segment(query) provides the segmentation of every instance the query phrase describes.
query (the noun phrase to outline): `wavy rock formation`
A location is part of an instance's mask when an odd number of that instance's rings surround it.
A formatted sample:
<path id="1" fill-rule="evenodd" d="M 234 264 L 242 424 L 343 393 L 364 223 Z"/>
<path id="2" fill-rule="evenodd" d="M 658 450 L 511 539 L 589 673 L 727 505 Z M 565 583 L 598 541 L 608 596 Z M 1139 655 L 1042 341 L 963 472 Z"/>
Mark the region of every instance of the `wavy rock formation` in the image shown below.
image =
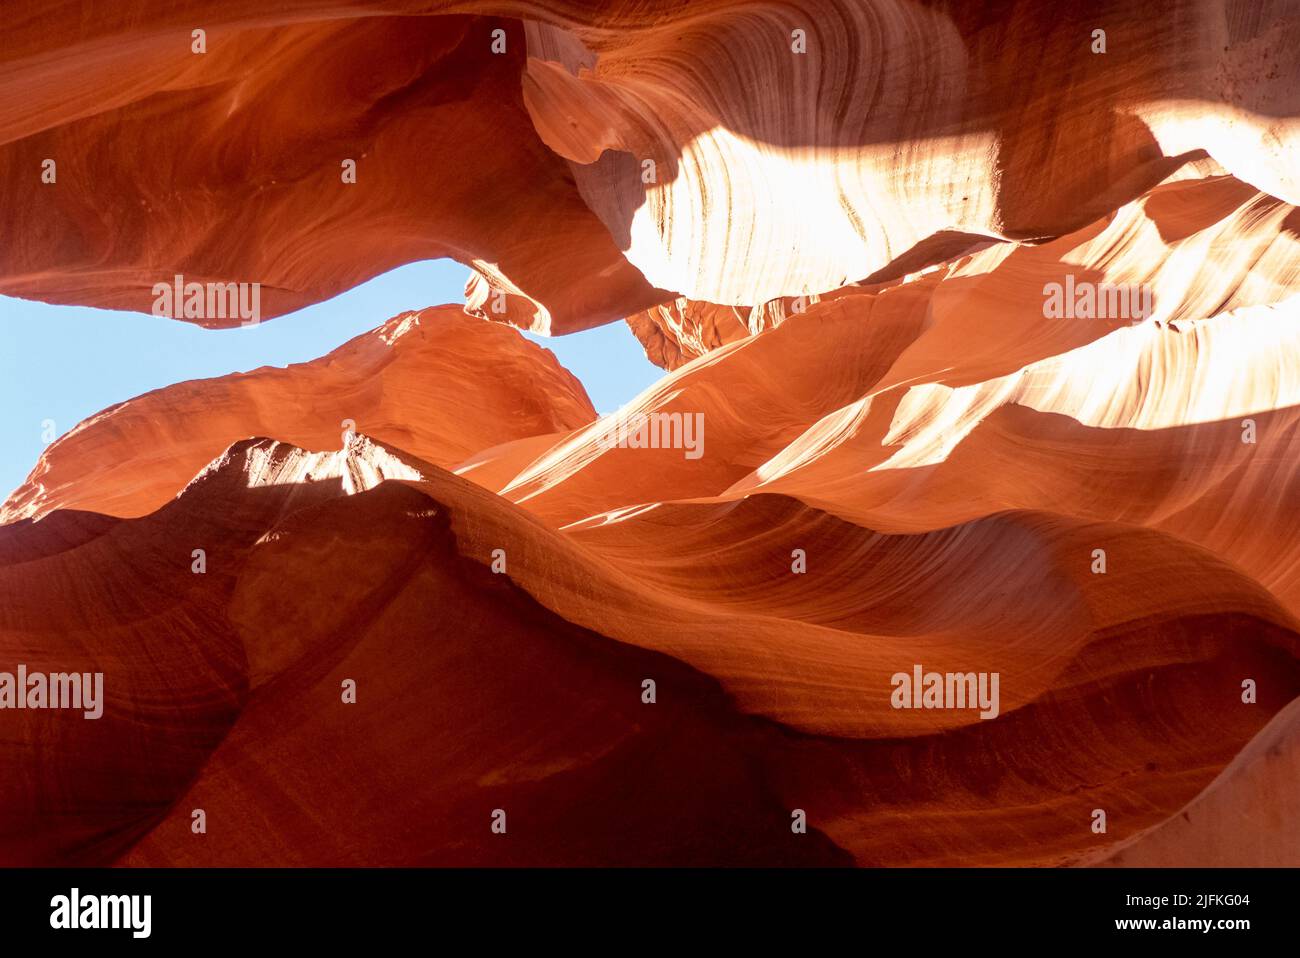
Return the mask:
<path id="1" fill-rule="evenodd" d="M 871 473 L 833 446 L 814 460 L 855 494 L 828 513 L 809 492 L 737 496 L 747 447 L 803 437 L 742 386 L 777 368 L 816 388 L 803 398 L 777 376 L 769 389 L 806 417 L 856 404 L 864 380 L 880 380 L 909 344 L 895 325 L 864 323 L 850 308 L 865 295 L 822 302 L 774 329 L 693 362 L 647 394 L 686 404 L 710 394 L 753 415 L 706 406 L 706 452 L 692 473 L 681 449 L 609 449 L 521 503 L 543 520 L 420 459 L 352 437 L 342 453 L 312 454 L 267 440 L 238 443 L 156 514 L 124 522 L 66 510 L 0 527 L 7 609 L 0 636 L 41 636 L 94 635 L 123 614 L 111 596 L 149 581 L 161 607 L 127 613 L 126 645 L 147 649 L 182 630 L 207 662 L 220 640 L 233 673 L 197 671 L 168 692 L 157 719 L 211 701 L 157 778 L 113 820 L 83 815 L 80 765 L 44 787 L 64 797 L 66 817 L 96 834 L 50 832 L 35 813 L 53 798 L 16 789 L 7 797 L 8 860 L 168 864 L 327 863 L 1059 863 L 1090 860 L 1107 843 L 1142 836 L 1182 809 L 1300 688 L 1297 618 L 1229 552 L 1207 550 L 1139 515 L 1089 516 L 1082 492 L 1026 507 L 970 497 L 971 485 L 996 491 L 997 461 L 977 442 L 993 413 L 956 442 L 966 494 L 955 520 L 949 497 L 928 491 L 946 462 L 900 464 L 909 494 L 865 523 L 848 515 L 872 494 Z M 999 714 L 892 708 L 891 676 L 918 663 L 936 671 L 996 670 L 1002 681 Z M 1146 323 L 1064 354 L 1079 366 L 1054 378 L 1088 390 L 1085 361 L 1112 381 L 1135 379 L 1116 359 L 1182 343 L 1212 360 L 1213 342 Z M 1117 501 L 1125 483 L 1152 509 L 1154 484 L 1179 463 L 1134 446 L 1136 429 L 1093 424 L 1148 474 L 1123 467 L 1095 499 Z M 94 643 L 78 647 L 140 701 L 178 669 L 174 655 L 125 660 Z M 1243 443 L 1196 419 L 1176 380 L 1125 412 L 1181 418 L 1201 453 Z M 1010 488 L 1060 490 L 1078 462 L 1024 463 Z M 493 808 L 519 809 L 528 837 L 504 850 L 477 821 Z M 193 807 L 216 819 L 270 823 L 205 844 L 189 840 Z M 390 787 L 416 796 L 432 774 L 438 801 L 421 809 L 413 842 L 410 808 L 371 806 Z M 108 738 L 84 748 L 120 775 L 153 739 L 107 750 Z M 338 692 L 349 677 L 377 704 L 362 732 Z M 1279 555 L 1285 527 L 1237 538 L 1260 558 Z M 1264 372 L 1264 358 L 1293 355 L 1269 340 L 1245 360 L 1263 383 L 1288 383 Z M 806 811 L 816 840 L 790 846 L 789 808 Z M 1271 483 L 1294 480 L 1296 456 L 1259 460 Z M 148 737 L 149 721 L 112 710 L 81 737 L 123 722 Z M 1072 436 L 1065 425 L 1033 437 L 1045 454 Z M 545 434 L 494 445 L 500 455 L 553 442 Z M 1110 814 L 1110 838 L 1102 842 L 1087 826 L 1096 807 Z M 378 335 L 349 343 L 334 366 L 359 360 Z M 528 347 L 522 363 L 559 375 L 547 354 Z M 518 336 L 473 320 L 451 320 L 451 334 L 479 324 L 485 336 Z M 580 442 L 599 422 L 537 457 L 546 462 Z M 51 608 L 77 609 L 77 626 L 41 618 Z M 208 575 L 190 573 L 192 548 L 207 548 Z M 630 776 L 663 784 L 622 799 Z M 639 840 L 614 844 L 592 816 Z M 840 378 L 813 379 L 835 350 Z M 363 814 L 371 824 L 362 843 L 345 824 Z M 709 825 L 667 837 L 685 814 Z M 1245 678 L 1260 683 L 1257 705 L 1240 700 Z M 536 664 L 499 677 L 498 658 Z M 1098 546 L 1109 554 L 1107 575 L 1089 569 Z M 381 328 L 433 329 L 408 315 Z M 654 707 L 639 699 L 645 678 L 658 683 Z M 1281 404 L 1289 394 L 1259 393 L 1251 401 Z M 794 549 L 806 554 L 807 573 L 792 572 Z M 445 660 L 426 647 L 455 637 Z M 1214 491 L 1230 461 L 1199 484 Z M 1172 487 L 1184 512 L 1194 490 Z M 382 788 L 354 770 L 382 770 Z M 622 506 L 592 501 L 589 485 Z M 1185 382 L 1226 381 L 1195 371 Z M 978 388 L 1009 395 L 996 378 Z"/>
<path id="2" fill-rule="evenodd" d="M 263 283 L 266 318 L 324 298 L 404 261 L 451 255 L 473 268 L 464 303 L 405 313 L 313 362 L 171 386 L 107 408 L 52 445 L 0 510 L 0 705 L 6 668 L 104 675 L 101 718 L 41 708 L 0 709 L 0 865 L 1300 865 L 1295 767 L 1300 670 L 1300 84 L 1300 14 L 1285 2 L 1158 0 L 1151 6 L 879 0 L 359 3 L 337 0 L 179 5 L 137 0 L 61 21 L 19 3 L 0 42 L 0 223 L 0 290 L 37 299 L 149 310 L 156 281 Z M 598 418 L 579 381 L 504 322 L 556 335 L 623 318 L 667 375 L 617 412 Z M 215 327 L 238 321 L 201 311 L 179 318 Z"/>
<path id="3" fill-rule="evenodd" d="M 0 508 L 0 522 L 40 517 L 56 509 L 83 509 L 125 518 L 148 514 L 163 505 L 203 467 L 234 441 L 253 435 L 271 435 L 304 447 L 327 448 L 341 445 L 347 432 L 362 431 L 382 441 L 398 443 L 430 462 L 450 466 L 477 450 L 508 441 L 567 432 L 594 420 L 595 413 L 582 385 L 556 362 L 553 355 L 507 329 L 467 317 L 458 307 L 447 306 L 403 314 L 312 362 L 172 385 L 118 404 L 86 420 L 47 448 L 27 481 Z"/>
<path id="4" fill-rule="evenodd" d="M 555 63 L 532 59 L 524 81 L 528 107 L 543 140 L 572 163 L 584 197 L 649 281 L 699 300 L 736 305 L 825 291 L 865 277 L 886 279 L 908 261 L 949 259 L 956 245 L 982 237 L 1034 239 L 1067 233 L 1142 193 L 1201 150 L 1257 188 L 1300 203 L 1293 162 L 1300 101 L 1290 80 L 1300 69 L 1291 41 L 1300 29 L 1294 9 L 1283 4 L 1171 3 L 1139 13 L 1120 3 L 1085 10 L 1068 4 L 1006 3 L 995 12 L 968 5 L 807 0 L 793 4 L 708 4 L 684 17 L 598 43 L 595 67 L 577 75 Z M 1089 52 L 1094 29 L 1106 30 L 1107 52 Z M 655 163 L 655 180 L 636 176 L 648 161 Z M 1115 53 L 1140 42 L 1141 56 Z M 1008 50 L 1033 58 L 1032 71 Z"/>
<path id="5" fill-rule="evenodd" d="M 521 101 L 526 38 L 520 21 L 474 16 L 427 17 L 363 15 L 348 4 L 286 4 L 273 14 L 259 4 L 198 4 L 188 9 L 145 2 L 94 16 L 13 10 L 0 42 L 0 81 L 9 95 L 0 111 L 0 174 L 12 192 L 1 207 L 4 235 L 25 238 L 0 248 L 0 292 L 31 298 L 149 312 L 157 302 L 154 286 L 182 275 L 186 282 L 260 284 L 261 319 L 327 298 L 403 263 L 446 256 L 482 267 L 508 292 L 520 291 L 546 307 L 517 321 L 540 330 L 585 328 L 663 299 L 625 259 L 578 195 L 566 165 L 539 141 Z M 184 143 L 183 151 L 141 150 L 122 157 L 122 143 Z M 239 326 L 238 316 L 187 317 L 206 326 Z M 491 53 L 493 29 L 506 32 L 506 52 Z M 194 29 L 205 29 L 206 53 L 193 53 Z M 571 275 L 599 276 L 599 285 L 574 284 Z M 54 182 L 42 182 L 46 160 L 54 161 Z"/>
<path id="6" fill-rule="evenodd" d="M 990 358 L 1007 368 L 1033 354 L 1024 352 L 1025 337 L 1041 338 L 1045 356 L 1139 316 L 1097 315 L 1093 324 L 1046 323 L 1044 287 L 1053 283 L 1115 287 L 1119 291 L 1146 288 L 1147 317 L 1163 324 L 1202 319 L 1233 308 L 1279 302 L 1300 291 L 1300 215 L 1295 208 L 1226 175 L 1212 161 L 1190 163 L 1142 197 L 1078 231 L 1037 246 L 993 242 L 934 271 L 935 293 L 924 305 L 943 328 L 945 348 L 951 348 L 951 323 L 960 320 L 971 326 L 997 316 L 997 328 L 981 330 Z M 775 300 L 747 310 L 682 299 L 630 316 L 628 322 L 652 361 L 671 370 L 718 347 L 775 326 L 826 298 L 884 292 L 900 283 L 855 284 L 820 296 Z"/>
<path id="7" fill-rule="evenodd" d="M 150 310 L 156 282 L 262 283 L 266 318 L 323 298 L 406 261 L 449 255 L 475 267 L 471 305 L 541 332 L 583 329 L 675 298 L 742 306 L 900 276 L 991 239 L 1036 240 L 1071 232 L 1138 196 L 1190 160 L 1208 155 L 1241 180 L 1289 202 L 1300 202 L 1295 170 L 1299 17 L 1285 0 L 1164 0 L 1138 13 L 1118 1 L 1095 8 L 1017 0 L 995 10 L 903 0 L 812 0 L 754 5 L 727 0 L 591 5 L 570 0 L 430 3 L 396 0 L 365 9 L 345 0 L 294 0 L 271 11 L 249 2 L 176 5 L 144 0 L 89 16 L 59 14 L 29 0 L 15 5 L 0 44 L 0 80 L 10 94 L 0 112 L 0 169 L 15 192 L 2 208 L 4 235 L 23 238 L 0 249 L 0 291 L 30 298 Z M 120 143 L 185 143 L 185 151 L 142 151 L 122 163 Z M 188 316 L 205 325 L 232 325 L 228 316 Z"/>
<path id="8" fill-rule="evenodd" d="M 29 712 L 19 740 L 5 742 L 7 767 L 26 767 L 36 737 L 63 756 L 58 773 L 5 779 L 5 861 L 153 864 L 540 863 L 916 863 L 1065 861 L 1096 846 L 1087 815 L 1096 804 L 1111 809 L 1117 833 L 1135 834 L 1186 802 L 1278 706 L 1242 707 L 1234 692 L 1237 674 L 1271 674 L 1270 700 L 1300 693 L 1297 633 L 1268 593 L 1213 558 L 1159 534 L 1126 533 L 1144 571 L 1103 581 L 1073 567 L 1070 541 L 1093 535 L 1044 516 L 1008 515 L 927 536 L 881 536 L 772 496 L 735 506 L 676 506 L 683 546 L 666 550 L 654 513 L 567 538 L 487 491 L 412 457 L 354 436 L 343 452 L 311 454 L 265 439 L 234 445 L 159 512 L 81 534 L 50 555 L 11 554 L 0 572 L 8 656 L 17 635 L 47 651 L 31 667 L 75 660 L 106 673 L 108 707 L 98 723 Z M 1007 694 L 998 720 L 890 709 L 888 675 L 918 655 L 937 668 L 968 664 L 973 650 L 1003 671 Z M 784 567 L 789 542 L 804 542 L 815 562 L 805 584 L 763 589 L 762 561 Z M 512 813 L 512 843 L 497 843 L 483 823 L 493 807 Z M 999 581 L 1002 598 L 973 621 L 964 594 L 989 596 Z M 806 809 L 813 830 L 803 842 L 788 829 L 790 807 Z M 1091 614 L 1050 605 L 1074 591 L 1092 604 Z M 97 788 L 124 777 L 135 783 L 106 804 Z M 753 583 L 720 599 L 706 579 Z M 197 837 L 190 828 L 193 808 L 203 809 L 213 832 Z M 206 575 L 192 575 L 191 547 L 208 547 Z M 492 549 L 506 547 L 507 575 L 491 574 Z M 932 593 L 897 598 L 904 582 L 924 582 Z M 131 775 L 142 753 L 155 757 L 150 776 Z M 658 683 L 654 707 L 641 700 L 644 679 Z M 0 528 L 0 538 L 31 532 L 27 521 Z M 355 706 L 340 699 L 346 680 L 357 683 Z M 989 557 L 1020 553 L 1019 572 Z M 36 525 L 67 521 L 85 513 L 57 512 Z"/>

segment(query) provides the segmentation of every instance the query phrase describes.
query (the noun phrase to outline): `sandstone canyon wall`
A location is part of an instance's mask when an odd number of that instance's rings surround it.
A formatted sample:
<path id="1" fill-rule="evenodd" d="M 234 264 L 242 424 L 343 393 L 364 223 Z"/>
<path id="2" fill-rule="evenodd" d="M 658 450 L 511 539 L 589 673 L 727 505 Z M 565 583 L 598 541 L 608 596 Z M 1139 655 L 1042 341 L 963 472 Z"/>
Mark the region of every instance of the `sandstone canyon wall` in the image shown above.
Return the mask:
<path id="1" fill-rule="evenodd" d="M 870 0 L 571 2 L 154 2 L 10 4 L 0 44 L 0 293 L 52 302 L 157 312 L 160 283 L 257 285 L 262 321 L 321 300 L 402 263 L 448 255 L 470 267 L 465 302 L 403 312 L 314 362 L 168 386 L 102 410 L 52 444 L 0 509 L 0 671 L 103 673 L 103 715 L 93 721 L 42 708 L 0 710 L 0 863 L 124 865 L 1299 865 L 1300 586 L 1300 8 L 1289 2 L 1162 0 L 1147 4 Z M 580 382 L 515 327 L 556 336 L 624 320 L 666 375 L 615 414 L 598 416 Z M 990 702 L 921 697 L 928 672 L 998 681 Z M 247 319 L 202 301 L 173 318 L 219 328 Z M 489 829 L 496 809 L 510 816 L 508 837 Z"/>

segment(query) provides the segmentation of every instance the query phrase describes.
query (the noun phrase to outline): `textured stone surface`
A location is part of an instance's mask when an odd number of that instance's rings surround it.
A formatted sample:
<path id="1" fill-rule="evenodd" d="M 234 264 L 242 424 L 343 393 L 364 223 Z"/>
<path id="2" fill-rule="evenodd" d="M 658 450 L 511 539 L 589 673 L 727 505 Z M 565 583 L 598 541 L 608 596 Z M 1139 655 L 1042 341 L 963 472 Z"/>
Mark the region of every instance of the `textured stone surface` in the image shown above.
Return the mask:
<path id="1" fill-rule="evenodd" d="M 103 410 L 51 446 L 0 512 L 0 670 L 103 672 L 104 716 L 0 709 L 0 864 L 247 865 L 1297 865 L 1296 697 L 1300 694 L 1300 214 L 1296 172 L 1300 20 L 1293 4 L 1197 0 L 1091 4 L 881 0 L 379 3 L 307 0 L 178 4 L 136 0 L 93 8 L 10 3 L 0 45 L 0 291 L 52 301 L 148 310 L 155 281 L 261 282 L 266 318 L 321 299 L 403 262 L 450 255 L 473 267 L 464 302 L 402 314 L 314 362 L 170 386 Z M 598 418 L 580 382 L 515 330 L 486 318 L 557 335 L 624 318 L 666 375 L 616 416 Z M 999 675 L 997 712 L 895 708 L 893 677 L 914 670 Z M 639 416 L 694 426 L 693 444 L 610 443 L 611 428 Z M 1105 291 L 1137 291 L 1140 316 L 1099 310 Z M 509 813 L 509 842 L 489 831 L 495 808 Z M 208 53 L 189 52 L 193 28 L 207 29 Z M 791 809 L 807 812 L 808 834 L 791 833 Z M 206 810 L 209 834 L 191 831 L 192 809 Z M 57 182 L 41 182 L 42 159 L 57 158 Z"/>

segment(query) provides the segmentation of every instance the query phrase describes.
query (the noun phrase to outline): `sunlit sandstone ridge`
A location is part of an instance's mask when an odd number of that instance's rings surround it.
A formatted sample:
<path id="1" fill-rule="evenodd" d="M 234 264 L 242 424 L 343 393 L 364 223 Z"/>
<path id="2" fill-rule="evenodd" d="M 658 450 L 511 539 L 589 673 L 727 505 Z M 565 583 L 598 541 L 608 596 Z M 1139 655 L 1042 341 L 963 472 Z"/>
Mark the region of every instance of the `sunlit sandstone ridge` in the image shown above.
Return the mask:
<path id="1" fill-rule="evenodd" d="M 1277 303 L 1300 291 L 1300 216 L 1295 207 L 1227 176 L 1210 160 L 1188 164 L 1132 202 L 1072 233 L 1037 245 L 994 243 L 904 279 L 927 278 L 886 296 L 928 310 L 934 328 L 926 338 L 958 359 L 967 378 L 976 372 L 972 348 L 993 368 L 1009 371 L 1019 363 L 1091 341 L 1130 321 L 1120 316 L 1051 316 L 1048 288 L 1073 285 L 1143 290 L 1152 306 L 1148 320 L 1175 328 L 1234 308 Z M 820 296 L 776 300 L 748 309 L 680 299 L 627 318 L 651 359 L 671 370 L 715 348 L 776 326 L 822 299 L 883 293 L 902 284 L 902 278 L 888 282 L 855 284 Z M 953 349 L 954 334 L 961 334 L 962 349 Z"/>
<path id="2" fill-rule="evenodd" d="M 474 268 L 465 303 L 403 313 L 312 363 L 173 385 L 105 409 L 50 446 L 0 513 L 0 660 L 104 672 L 106 709 L 94 723 L 24 711 L 1 740 L 0 864 L 238 865 L 443 864 L 1300 865 L 1294 834 L 1300 650 L 1300 222 L 1295 158 L 1300 16 L 1292 3 L 1123 4 L 831 2 L 357 3 L 216 4 L 15 9 L 1 43 L 0 160 L 6 186 L 0 289 L 23 296 L 148 310 L 158 280 L 261 282 L 269 317 L 413 259 L 450 254 Z M 581 385 L 548 354 L 496 319 L 556 334 L 624 318 L 667 375 L 621 411 L 699 421 L 697 452 L 611 444 Z M 891 678 L 920 668 L 998 674 L 996 713 L 894 707 Z M 1136 290 L 1139 316 L 1098 309 L 1108 290 Z M 508 843 L 485 827 L 492 808 L 510 811 Z M 222 827 L 195 841 L 192 808 Z"/>
<path id="3" fill-rule="evenodd" d="M 348 432 L 360 432 L 401 445 L 435 464 L 452 465 L 485 448 L 509 441 L 564 434 L 596 419 L 583 386 L 548 353 L 507 327 L 485 324 L 452 305 L 403 314 L 312 362 L 172 385 L 117 404 L 84 421 L 48 448 L 25 483 L 0 506 L 0 522 L 39 517 L 55 509 L 75 508 L 124 517 L 148 514 L 171 499 L 199 470 L 233 442 L 254 435 L 269 435 L 310 448 L 338 448 Z"/>

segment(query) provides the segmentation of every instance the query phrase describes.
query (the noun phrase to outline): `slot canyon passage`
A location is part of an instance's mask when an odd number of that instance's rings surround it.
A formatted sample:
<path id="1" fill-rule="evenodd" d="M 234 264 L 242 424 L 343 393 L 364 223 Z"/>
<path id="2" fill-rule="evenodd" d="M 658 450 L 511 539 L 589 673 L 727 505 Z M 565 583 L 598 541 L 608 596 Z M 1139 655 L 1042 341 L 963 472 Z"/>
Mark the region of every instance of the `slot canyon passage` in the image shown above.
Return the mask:
<path id="1" fill-rule="evenodd" d="M 316 359 L 169 384 L 105 407 L 47 443 L 0 511 L 0 865 L 1300 865 L 1300 29 L 1295 0 L 1151 0 L 1145 4 L 1032 0 L 625 0 L 310 0 L 75 4 L 13 1 L 0 10 L 0 309 L 99 307 L 204 327 L 203 343 L 265 330 L 405 264 L 450 258 L 468 271 L 463 298 L 365 317 L 364 332 Z M 662 375 L 617 411 L 599 415 L 582 383 L 538 342 L 624 322 Z M 36 360 L 4 344 L 7 377 Z"/>

